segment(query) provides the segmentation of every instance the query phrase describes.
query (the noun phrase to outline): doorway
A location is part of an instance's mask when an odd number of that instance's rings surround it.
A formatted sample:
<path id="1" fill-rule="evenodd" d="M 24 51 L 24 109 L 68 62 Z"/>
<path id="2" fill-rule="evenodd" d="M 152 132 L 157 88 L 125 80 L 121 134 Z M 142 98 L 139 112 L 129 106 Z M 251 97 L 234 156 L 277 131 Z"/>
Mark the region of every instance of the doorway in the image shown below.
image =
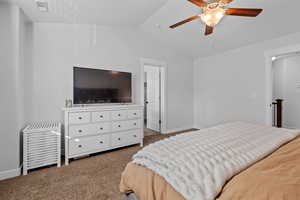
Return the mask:
<path id="1" fill-rule="evenodd" d="M 281 119 L 282 127 L 286 128 L 295 129 L 300 129 L 300 68 L 300 55 L 299 51 L 294 53 L 284 54 L 272 57 L 272 77 L 273 75 L 272 96 L 273 102 L 277 100 L 282 100 Z M 273 116 L 274 114 L 273 120 L 275 123 L 276 115 L 276 111 L 273 107 Z"/>
<path id="2" fill-rule="evenodd" d="M 142 101 L 144 104 L 144 128 L 145 136 L 154 135 L 164 132 L 164 123 L 165 125 L 164 111 L 165 105 L 164 107 L 165 93 L 164 87 L 165 85 L 165 68 L 162 62 L 155 61 L 147 59 L 142 61 L 142 69 L 143 79 L 142 83 L 143 83 Z"/>
<path id="3" fill-rule="evenodd" d="M 294 44 L 296 45 L 292 45 L 278 48 L 279 49 L 274 49 L 268 50 L 264 52 L 265 60 L 265 124 L 271 127 L 272 123 L 273 115 L 272 109 L 273 89 L 273 63 L 274 59 L 276 59 L 278 55 L 287 55 L 292 54 L 296 52 L 300 52 L 300 44 Z"/>

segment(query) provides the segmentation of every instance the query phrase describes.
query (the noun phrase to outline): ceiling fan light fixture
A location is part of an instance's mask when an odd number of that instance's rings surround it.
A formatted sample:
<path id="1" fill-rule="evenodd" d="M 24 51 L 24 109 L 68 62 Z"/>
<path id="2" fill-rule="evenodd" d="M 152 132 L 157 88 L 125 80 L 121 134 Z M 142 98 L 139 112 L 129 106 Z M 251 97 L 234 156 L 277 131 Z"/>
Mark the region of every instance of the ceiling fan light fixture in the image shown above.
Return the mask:
<path id="1" fill-rule="evenodd" d="M 207 25 L 212 27 L 219 23 L 224 16 L 225 14 L 225 10 L 221 7 L 212 8 L 206 7 L 208 8 L 205 8 L 203 13 L 200 16 L 201 20 Z"/>
<path id="2" fill-rule="evenodd" d="M 204 20 L 205 22 L 211 20 L 212 16 L 213 15 L 207 14 L 205 15 L 200 15 L 200 16 L 203 22 Z"/>
<path id="3" fill-rule="evenodd" d="M 263 10 L 264 9 L 254 8 L 229 8 L 226 6 L 234 0 L 187 0 L 202 9 L 200 14 L 190 17 L 184 20 L 170 26 L 171 29 L 177 28 L 177 27 L 195 20 L 200 20 L 205 23 L 205 30 L 204 35 L 209 35 L 213 33 L 214 31 L 214 26 L 215 26 L 223 19 L 225 15 L 228 16 L 252 17 L 257 17 Z"/>
<path id="4" fill-rule="evenodd" d="M 221 19 L 224 17 L 225 12 L 221 11 L 223 12 L 220 12 L 216 13 L 216 18 Z"/>

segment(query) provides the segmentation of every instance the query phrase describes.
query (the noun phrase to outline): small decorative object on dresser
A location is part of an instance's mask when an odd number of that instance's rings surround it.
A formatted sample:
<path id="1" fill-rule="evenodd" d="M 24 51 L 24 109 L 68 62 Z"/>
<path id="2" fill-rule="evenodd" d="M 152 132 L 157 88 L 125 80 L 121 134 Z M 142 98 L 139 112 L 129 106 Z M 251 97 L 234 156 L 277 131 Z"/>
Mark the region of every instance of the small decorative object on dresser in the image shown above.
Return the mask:
<path id="1" fill-rule="evenodd" d="M 140 143 L 142 147 L 143 143 L 143 106 L 137 105 L 105 105 L 101 106 L 93 106 L 65 108 L 63 109 L 64 113 L 65 137 L 65 164 L 69 165 L 69 159 L 82 156 L 126 146 Z"/>
<path id="2" fill-rule="evenodd" d="M 28 170 L 45 166 L 55 164 L 59 167 L 61 166 L 61 124 L 58 122 L 40 122 L 38 123 L 34 123 L 27 126 L 23 131 L 23 175 L 27 175 Z"/>
<path id="3" fill-rule="evenodd" d="M 67 108 L 72 107 L 73 103 L 72 105 L 72 100 L 70 99 L 66 99 L 66 101 L 65 105 Z"/>

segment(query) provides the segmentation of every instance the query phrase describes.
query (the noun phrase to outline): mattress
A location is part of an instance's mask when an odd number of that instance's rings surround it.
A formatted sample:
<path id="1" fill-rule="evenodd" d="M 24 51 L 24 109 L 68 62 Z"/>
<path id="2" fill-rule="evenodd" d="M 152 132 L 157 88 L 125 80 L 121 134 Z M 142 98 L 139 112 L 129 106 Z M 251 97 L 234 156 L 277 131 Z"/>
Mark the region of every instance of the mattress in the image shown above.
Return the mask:
<path id="1" fill-rule="evenodd" d="M 300 199 L 300 139 L 299 137 L 285 144 L 271 154 L 246 169 L 235 176 L 225 184 L 222 190 L 216 198 L 219 200 L 236 200 L 241 199 L 245 200 L 256 199 L 279 199 Z M 140 165 L 130 162 L 123 172 L 120 187 L 121 192 L 124 194 L 134 192 L 137 197 L 141 200 L 184 200 L 184 197 L 179 193 L 169 184 L 163 178 L 152 171 Z"/>

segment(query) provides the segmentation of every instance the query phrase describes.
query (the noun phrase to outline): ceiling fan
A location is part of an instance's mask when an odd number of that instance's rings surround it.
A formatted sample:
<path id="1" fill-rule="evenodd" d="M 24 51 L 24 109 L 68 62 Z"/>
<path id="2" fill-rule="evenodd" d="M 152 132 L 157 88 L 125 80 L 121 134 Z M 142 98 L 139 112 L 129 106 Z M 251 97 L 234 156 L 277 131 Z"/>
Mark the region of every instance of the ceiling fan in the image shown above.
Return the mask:
<path id="1" fill-rule="evenodd" d="M 205 31 L 205 35 L 213 34 L 214 26 L 218 24 L 222 18 L 226 15 L 238 16 L 249 17 L 255 17 L 259 15 L 263 10 L 264 9 L 260 9 L 238 8 L 227 8 L 227 4 L 231 3 L 234 0 L 213 0 L 211 4 L 205 1 L 201 0 L 187 0 L 190 2 L 202 8 L 202 13 L 198 15 L 193 16 L 187 19 L 170 26 L 172 29 L 184 24 L 200 18 L 206 25 Z"/>

